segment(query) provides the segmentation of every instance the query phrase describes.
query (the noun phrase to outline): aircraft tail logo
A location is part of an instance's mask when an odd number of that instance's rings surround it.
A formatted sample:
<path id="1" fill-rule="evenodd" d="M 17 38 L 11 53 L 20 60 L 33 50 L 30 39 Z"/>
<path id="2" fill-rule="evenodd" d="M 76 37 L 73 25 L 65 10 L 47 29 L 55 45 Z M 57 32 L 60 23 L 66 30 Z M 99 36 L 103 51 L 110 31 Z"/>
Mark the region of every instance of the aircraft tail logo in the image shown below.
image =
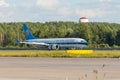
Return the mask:
<path id="1" fill-rule="evenodd" d="M 29 31 L 27 29 L 26 31 L 26 36 L 28 36 L 29 35 Z"/>

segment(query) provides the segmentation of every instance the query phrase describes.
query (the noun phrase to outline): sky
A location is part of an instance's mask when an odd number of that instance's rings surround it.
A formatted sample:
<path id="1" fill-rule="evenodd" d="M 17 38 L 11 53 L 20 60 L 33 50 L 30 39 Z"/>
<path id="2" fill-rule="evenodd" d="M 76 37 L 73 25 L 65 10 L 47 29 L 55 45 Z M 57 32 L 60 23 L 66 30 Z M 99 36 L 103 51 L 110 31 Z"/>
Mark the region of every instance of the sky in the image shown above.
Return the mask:
<path id="1" fill-rule="evenodd" d="M 105 22 L 116 23 L 120 23 L 120 0 L 0 0 L 0 22 L 43 22 L 60 21 L 70 21 L 79 22 L 79 18 L 82 17 L 86 17 L 88 18 L 90 22 Z"/>

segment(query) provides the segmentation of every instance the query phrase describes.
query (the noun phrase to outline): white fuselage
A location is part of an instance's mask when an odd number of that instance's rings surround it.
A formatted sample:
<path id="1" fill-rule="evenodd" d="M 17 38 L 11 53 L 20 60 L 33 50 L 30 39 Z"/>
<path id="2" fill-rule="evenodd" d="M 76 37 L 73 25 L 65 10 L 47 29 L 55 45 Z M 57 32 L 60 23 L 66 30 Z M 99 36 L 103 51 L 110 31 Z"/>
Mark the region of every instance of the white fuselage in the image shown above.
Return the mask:
<path id="1" fill-rule="evenodd" d="M 33 42 L 40 43 L 46 46 L 47 44 L 48 48 L 51 44 L 51 46 L 55 46 L 55 45 L 59 47 L 60 48 L 82 48 L 86 46 L 87 44 L 88 46 L 88 42 L 85 40 L 81 38 L 52 38 L 48 39 L 34 39 L 26 40 L 26 42 L 31 42 L 32 43 Z M 39 45 L 36 44 L 35 46 L 40 47 L 38 46 L 42 46 L 38 44 Z"/>

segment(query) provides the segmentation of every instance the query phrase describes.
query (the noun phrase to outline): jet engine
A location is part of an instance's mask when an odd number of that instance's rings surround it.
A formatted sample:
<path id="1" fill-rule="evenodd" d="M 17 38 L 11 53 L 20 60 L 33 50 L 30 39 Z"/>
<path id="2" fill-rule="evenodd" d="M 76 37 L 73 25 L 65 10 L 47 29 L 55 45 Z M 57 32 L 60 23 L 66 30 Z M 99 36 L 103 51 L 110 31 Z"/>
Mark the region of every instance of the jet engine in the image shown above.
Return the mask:
<path id="1" fill-rule="evenodd" d="M 58 50 L 59 48 L 60 47 L 56 44 L 51 44 L 53 45 L 49 45 L 49 49 L 54 50 Z"/>

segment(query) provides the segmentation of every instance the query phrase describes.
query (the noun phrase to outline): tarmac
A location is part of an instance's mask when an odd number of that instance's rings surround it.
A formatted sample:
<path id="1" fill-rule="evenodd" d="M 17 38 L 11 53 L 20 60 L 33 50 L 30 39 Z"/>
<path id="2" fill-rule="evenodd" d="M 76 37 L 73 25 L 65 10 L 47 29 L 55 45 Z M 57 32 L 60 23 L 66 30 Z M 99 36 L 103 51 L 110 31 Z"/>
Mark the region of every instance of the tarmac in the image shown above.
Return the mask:
<path id="1" fill-rule="evenodd" d="M 29 57 L 31 58 L 25 57 L 0 57 L 0 80 L 120 80 L 120 59 L 116 58 L 41 58 Z"/>

